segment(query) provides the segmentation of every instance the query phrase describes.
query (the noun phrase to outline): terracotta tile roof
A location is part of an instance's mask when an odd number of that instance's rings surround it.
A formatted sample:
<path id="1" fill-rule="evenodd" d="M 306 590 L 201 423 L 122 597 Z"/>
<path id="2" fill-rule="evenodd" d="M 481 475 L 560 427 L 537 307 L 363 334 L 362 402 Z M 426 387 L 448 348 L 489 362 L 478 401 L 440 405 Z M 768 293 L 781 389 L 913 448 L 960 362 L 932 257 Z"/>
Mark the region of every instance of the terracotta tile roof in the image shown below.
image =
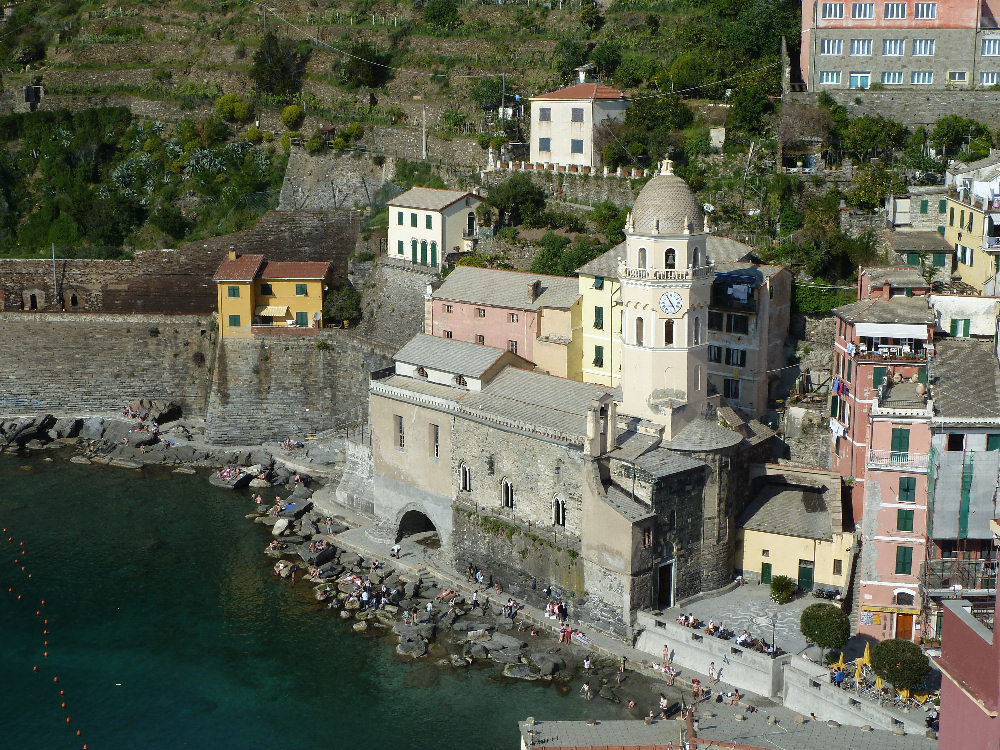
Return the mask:
<path id="1" fill-rule="evenodd" d="M 264 256 L 259 254 L 243 254 L 234 259 L 227 257 L 222 261 L 213 277 L 213 281 L 253 281 L 265 261 Z"/>
<path id="2" fill-rule="evenodd" d="M 262 279 L 322 279 L 326 277 L 330 268 L 330 262 L 301 262 L 267 262 L 260 274 Z"/>
<path id="3" fill-rule="evenodd" d="M 625 98 L 625 94 L 620 90 L 598 83 L 582 83 L 537 96 L 532 99 L 588 100 L 605 99 L 616 99 Z"/>

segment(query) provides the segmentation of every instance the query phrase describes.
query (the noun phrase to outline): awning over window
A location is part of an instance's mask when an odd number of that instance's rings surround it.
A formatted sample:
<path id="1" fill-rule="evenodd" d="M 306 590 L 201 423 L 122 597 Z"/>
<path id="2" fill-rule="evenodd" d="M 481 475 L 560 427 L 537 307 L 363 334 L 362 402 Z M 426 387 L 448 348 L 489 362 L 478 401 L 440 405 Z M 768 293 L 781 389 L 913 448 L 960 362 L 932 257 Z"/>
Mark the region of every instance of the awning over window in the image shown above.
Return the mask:
<path id="1" fill-rule="evenodd" d="M 271 306 L 261 306 L 255 309 L 255 315 L 267 317 L 276 317 L 283 318 L 287 316 L 289 310 L 288 306 L 273 305 Z"/>
<path id="2" fill-rule="evenodd" d="M 928 338 L 927 325 L 899 324 L 888 324 L 856 323 L 855 331 L 858 336 L 878 338 L 884 337 L 891 338 L 907 338 L 924 340 Z"/>
<path id="3" fill-rule="evenodd" d="M 990 219 L 994 225 L 1000 226 L 1000 213 L 995 212 L 991 212 L 989 215 Z"/>

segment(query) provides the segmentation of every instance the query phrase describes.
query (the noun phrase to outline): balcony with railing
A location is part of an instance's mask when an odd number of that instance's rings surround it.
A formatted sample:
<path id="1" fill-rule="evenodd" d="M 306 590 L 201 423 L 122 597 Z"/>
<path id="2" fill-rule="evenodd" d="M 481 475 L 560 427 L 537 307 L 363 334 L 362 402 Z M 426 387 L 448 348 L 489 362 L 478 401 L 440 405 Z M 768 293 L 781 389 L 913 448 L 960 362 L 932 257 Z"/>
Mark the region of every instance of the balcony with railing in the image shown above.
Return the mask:
<path id="1" fill-rule="evenodd" d="M 859 338 L 854 359 L 860 362 L 897 362 L 904 363 L 909 362 L 918 363 L 925 362 L 934 349 L 933 344 L 921 339 L 900 339 L 888 337 L 871 337 L 865 336 Z"/>
<path id="2" fill-rule="evenodd" d="M 933 402 L 929 397 L 929 393 L 925 384 L 918 382 L 903 381 L 898 383 L 887 380 L 878 388 L 871 412 L 872 416 L 899 416 L 918 417 L 928 419 L 933 417 Z"/>
<path id="3" fill-rule="evenodd" d="M 883 469 L 916 472 L 926 472 L 928 465 L 928 454 L 903 451 L 869 449 L 866 465 L 870 469 Z"/>
<path id="4" fill-rule="evenodd" d="M 712 271 L 712 266 L 703 266 L 691 268 L 665 269 L 650 269 L 627 266 L 623 261 L 619 265 L 619 277 L 625 279 L 661 281 L 686 280 L 707 277 Z"/>
<path id="5" fill-rule="evenodd" d="M 960 598 L 974 596 L 992 596 L 996 589 L 997 573 L 997 560 L 944 558 L 929 560 L 923 563 L 923 585 L 925 593 L 931 596 Z"/>

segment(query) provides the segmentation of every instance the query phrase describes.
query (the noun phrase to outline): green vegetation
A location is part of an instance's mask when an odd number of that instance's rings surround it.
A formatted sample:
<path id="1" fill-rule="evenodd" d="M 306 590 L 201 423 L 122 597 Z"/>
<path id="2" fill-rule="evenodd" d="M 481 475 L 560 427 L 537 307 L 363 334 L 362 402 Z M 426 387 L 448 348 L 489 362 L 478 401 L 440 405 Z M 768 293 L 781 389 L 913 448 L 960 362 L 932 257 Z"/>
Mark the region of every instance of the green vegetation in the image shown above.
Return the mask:
<path id="1" fill-rule="evenodd" d="M 259 47 L 252 57 L 250 75 L 259 91 L 282 98 L 290 97 L 300 90 L 302 78 L 311 50 L 309 42 L 295 42 L 287 38 L 279 37 L 274 31 L 269 31 L 262 39 Z"/>
<path id="2" fill-rule="evenodd" d="M 779 604 L 784 604 L 790 602 L 794 596 L 796 588 L 796 583 L 791 578 L 781 575 L 773 577 L 770 584 L 770 596 L 773 601 Z"/>
<path id="3" fill-rule="evenodd" d="M 340 324 L 342 321 L 355 322 L 361 317 L 361 292 L 349 283 L 345 283 L 340 285 L 332 287 L 324 293 L 324 317 L 328 322 Z"/>
<path id="4" fill-rule="evenodd" d="M 286 160 L 245 140 L 226 143 L 230 128 L 217 115 L 199 121 L 183 120 L 171 132 L 161 123 L 136 120 L 126 108 L 98 108 L 79 112 L 50 111 L 0 116 L 0 255 L 27 256 L 46 251 L 54 242 L 61 257 L 121 257 L 131 248 L 171 245 L 178 241 L 237 231 L 253 224 L 263 211 L 275 207 Z"/>
<path id="5" fill-rule="evenodd" d="M 283 125 L 289 130 L 293 131 L 298 129 L 301 125 L 305 116 L 302 107 L 296 104 L 292 104 L 283 108 L 281 112 L 280 119 Z"/>
<path id="6" fill-rule="evenodd" d="M 920 686 L 930 671 L 930 663 L 920 647 L 908 640 L 894 639 L 887 639 L 876 644 L 871 650 L 872 667 L 876 674 L 898 689 Z"/>
<path id="7" fill-rule="evenodd" d="M 514 174 L 503 182 L 490 189 L 486 203 L 491 208 L 497 211 L 500 225 L 516 226 L 526 219 L 530 219 L 538 216 L 545 206 L 545 195 L 543 190 L 532 182 L 528 176 L 521 174 Z"/>
<path id="8" fill-rule="evenodd" d="M 840 649 L 845 645 L 850 636 L 850 620 L 839 606 L 823 603 L 816 603 L 805 608 L 800 617 L 800 629 L 803 635 L 822 649 Z"/>
<path id="9" fill-rule="evenodd" d="M 534 259 L 530 268 L 531 272 L 553 275 L 574 276 L 579 267 L 596 258 L 609 249 L 609 245 L 598 243 L 594 238 L 584 235 L 579 235 L 572 241 L 567 237 L 549 232 L 540 241 L 541 249 Z"/>

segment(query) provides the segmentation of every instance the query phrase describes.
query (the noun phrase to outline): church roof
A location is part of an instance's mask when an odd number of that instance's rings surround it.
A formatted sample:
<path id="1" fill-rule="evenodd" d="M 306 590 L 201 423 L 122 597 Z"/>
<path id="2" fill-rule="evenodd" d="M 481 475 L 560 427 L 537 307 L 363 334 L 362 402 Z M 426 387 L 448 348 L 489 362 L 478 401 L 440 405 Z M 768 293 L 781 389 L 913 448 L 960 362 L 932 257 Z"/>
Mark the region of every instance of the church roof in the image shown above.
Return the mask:
<path id="1" fill-rule="evenodd" d="M 721 426 L 718 422 L 699 416 L 677 433 L 672 440 L 664 443 L 663 447 L 673 450 L 687 452 L 707 452 L 727 448 L 738 444 L 743 440 L 743 436 L 737 431 Z"/>
<path id="2" fill-rule="evenodd" d="M 662 170 L 643 187 L 632 208 L 633 233 L 639 235 L 683 235 L 686 230 L 694 232 L 702 232 L 704 228 L 704 220 L 701 206 L 685 181 L 672 173 L 668 160 Z"/>
<path id="3" fill-rule="evenodd" d="M 503 350 L 453 339 L 446 339 L 418 333 L 394 355 L 395 361 L 475 378 L 479 378 L 508 352 Z"/>

